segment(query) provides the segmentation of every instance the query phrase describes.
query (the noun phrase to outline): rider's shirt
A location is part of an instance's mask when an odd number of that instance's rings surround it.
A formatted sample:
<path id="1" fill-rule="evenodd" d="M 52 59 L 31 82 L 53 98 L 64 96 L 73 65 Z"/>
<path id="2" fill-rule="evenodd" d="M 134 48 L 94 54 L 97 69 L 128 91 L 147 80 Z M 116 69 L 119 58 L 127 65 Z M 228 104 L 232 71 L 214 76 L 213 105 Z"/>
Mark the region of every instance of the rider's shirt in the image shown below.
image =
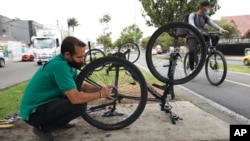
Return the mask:
<path id="1" fill-rule="evenodd" d="M 200 16 L 196 13 L 191 13 L 189 16 L 189 24 L 193 25 L 193 26 L 202 31 L 202 30 L 206 30 L 205 29 L 204 27 L 206 23 L 212 27 L 216 30 L 219 30 L 220 28 L 221 27 L 212 21 L 210 17 L 205 15 L 201 16 Z"/>

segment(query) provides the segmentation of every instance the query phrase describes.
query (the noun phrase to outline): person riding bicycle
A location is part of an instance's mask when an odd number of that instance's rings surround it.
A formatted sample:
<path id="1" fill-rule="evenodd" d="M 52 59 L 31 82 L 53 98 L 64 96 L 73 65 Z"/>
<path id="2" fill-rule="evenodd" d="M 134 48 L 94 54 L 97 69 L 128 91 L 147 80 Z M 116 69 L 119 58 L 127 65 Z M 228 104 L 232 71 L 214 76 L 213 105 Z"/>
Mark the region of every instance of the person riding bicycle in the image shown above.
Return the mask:
<path id="1" fill-rule="evenodd" d="M 84 103 L 95 100 L 101 98 L 112 98 L 112 88 L 109 86 L 98 88 L 84 82 L 80 91 L 78 91 L 75 81 L 77 74 L 76 69 L 82 68 L 83 64 L 86 44 L 74 37 L 70 36 L 63 40 L 61 47 L 61 53 L 39 68 L 32 78 L 27 86 L 23 95 L 20 107 L 20 115 L 23 120 L 27 123 L 33 127 L 33 133 L 40 137 L 40 138 L 44 140 L 49 141 L 53 140 L 53 136 L 50 131 L 59 128 L 69 128 L 73 126 L 72 124 L 69 124 L 70 121 L 82 115 L 84 108 Z"/>
<path id="2" fill-rule="evenodd" d="M 222 33 L 228 33 L 228 31 L 224 29 L 212 21 L 210 17 L 209 18 L 209 13 L 211 8 L 211 4 L 209 1 L 205 0 L 203 0 L 200 4 L 199 9 L 197 13 L 191 13 L 188 18 L 188 23 L 192 25 L 197 28 L 200 32 L 206 32 L 208 31 L 204 28 L 205 24 L 207 24 L 214 28 L 216 30 Z M 191 35 L 188 35 L 187 38 L 187 45 L 189 49 L 189 59 L 190 69 L 193 70 L 195 66 L 194 63 L 197 56 L 196 48 L 197 44 L 197 39 Z M 217 45 L 217 44 L 219 40 L 219 36 L 213 36 L 212 38 L 211 36 L 212 42 L 213 46 Z M 204 38 L 206 42 L 208 39 L 205 35 Z"/>

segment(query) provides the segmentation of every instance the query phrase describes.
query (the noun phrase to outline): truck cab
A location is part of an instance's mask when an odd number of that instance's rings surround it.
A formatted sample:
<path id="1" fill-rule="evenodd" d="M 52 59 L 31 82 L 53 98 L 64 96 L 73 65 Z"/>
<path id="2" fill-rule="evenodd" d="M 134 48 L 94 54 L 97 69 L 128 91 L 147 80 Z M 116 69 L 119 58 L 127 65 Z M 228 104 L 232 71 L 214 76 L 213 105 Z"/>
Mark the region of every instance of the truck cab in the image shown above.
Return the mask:
<path id="1" fill-rule="evenodd" d="M 38 65 L 42 65 L 42 64 L 47 62 L 52 58 L 58 54 L 60 53 L 60 48 L 61 38 L 60 31 L 54 30 L 40 30 L 37 37 L 32 37 L 32 41 L 34 50 L 35 60 L 36 61 Z"/>

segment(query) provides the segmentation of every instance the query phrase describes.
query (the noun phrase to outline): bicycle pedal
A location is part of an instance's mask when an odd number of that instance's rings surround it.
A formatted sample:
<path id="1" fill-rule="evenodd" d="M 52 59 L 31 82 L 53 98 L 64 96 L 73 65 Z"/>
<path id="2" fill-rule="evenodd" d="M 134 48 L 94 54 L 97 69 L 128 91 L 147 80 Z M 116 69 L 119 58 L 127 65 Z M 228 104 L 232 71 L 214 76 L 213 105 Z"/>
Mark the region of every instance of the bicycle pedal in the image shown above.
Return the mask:
<path id="1" fill-rule="evenodd" d="M 179 120 L 183 120 L 183 119 L 176 115 L 173 115 L 172 118 L 177 121 Z"/>
<path id="2" fill-rule="evenodd" d="M 108 111 L 106 112 L 102 115 L 102 117 L 106 117 L 117 116 L 123 116 L 124 114 L 123 113 L 119 113 L 114 111 L 115 112 Z"/>

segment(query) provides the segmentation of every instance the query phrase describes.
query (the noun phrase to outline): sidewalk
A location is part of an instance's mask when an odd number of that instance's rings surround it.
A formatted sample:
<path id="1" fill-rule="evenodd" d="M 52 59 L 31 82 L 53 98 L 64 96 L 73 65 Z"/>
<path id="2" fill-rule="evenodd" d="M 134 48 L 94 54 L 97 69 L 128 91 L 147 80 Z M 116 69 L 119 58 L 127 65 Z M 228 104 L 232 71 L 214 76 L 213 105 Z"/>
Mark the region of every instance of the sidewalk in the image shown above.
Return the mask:
<path id="1" fill-rule="evenodd" d="M 240 61 L 242 61 L 242 58 L 245 56 L 235 56 L 225 55 L 226 60 Z"/>
<path id="2" fill-rule="evenodd" d="M 158 103 L 148 104 L 139 119 L 138 119 L 131 125 L 125 128 L 120 130 L 110 131 L 106 131 L 98 129 L 86 123 L 81 117 L 71 122 L 76 123 L 77 127 L 66 130 L 60 130 L 53 132 L 56 141 L 81 141 L 85 140 L 92 141 L 115 141 L 119 140 L 124 141 L 133 141 L 137 140 L 144 141 L 161 141 L 165 140 L 174 141 L 198 141 L 202 140 L 211 141 L 225 141 L 229 140 L 229 124 L 209 113 L 204 111 L 188 101 L 177 101 L 171 103 L 174 112 L 184 120 L 179 120 L 176 124 L 172 124 L 170 120 L 169 115 L 163 111 L 161 111 Z M 25 123 L 21 120 L 16 122 L 14 127 L 10 129 L 0 129 L 0 135 L 1 141 L 17 140 L 26 141 L 38 141 L 39 139 L 32 132 L 32 128 Z"/>

